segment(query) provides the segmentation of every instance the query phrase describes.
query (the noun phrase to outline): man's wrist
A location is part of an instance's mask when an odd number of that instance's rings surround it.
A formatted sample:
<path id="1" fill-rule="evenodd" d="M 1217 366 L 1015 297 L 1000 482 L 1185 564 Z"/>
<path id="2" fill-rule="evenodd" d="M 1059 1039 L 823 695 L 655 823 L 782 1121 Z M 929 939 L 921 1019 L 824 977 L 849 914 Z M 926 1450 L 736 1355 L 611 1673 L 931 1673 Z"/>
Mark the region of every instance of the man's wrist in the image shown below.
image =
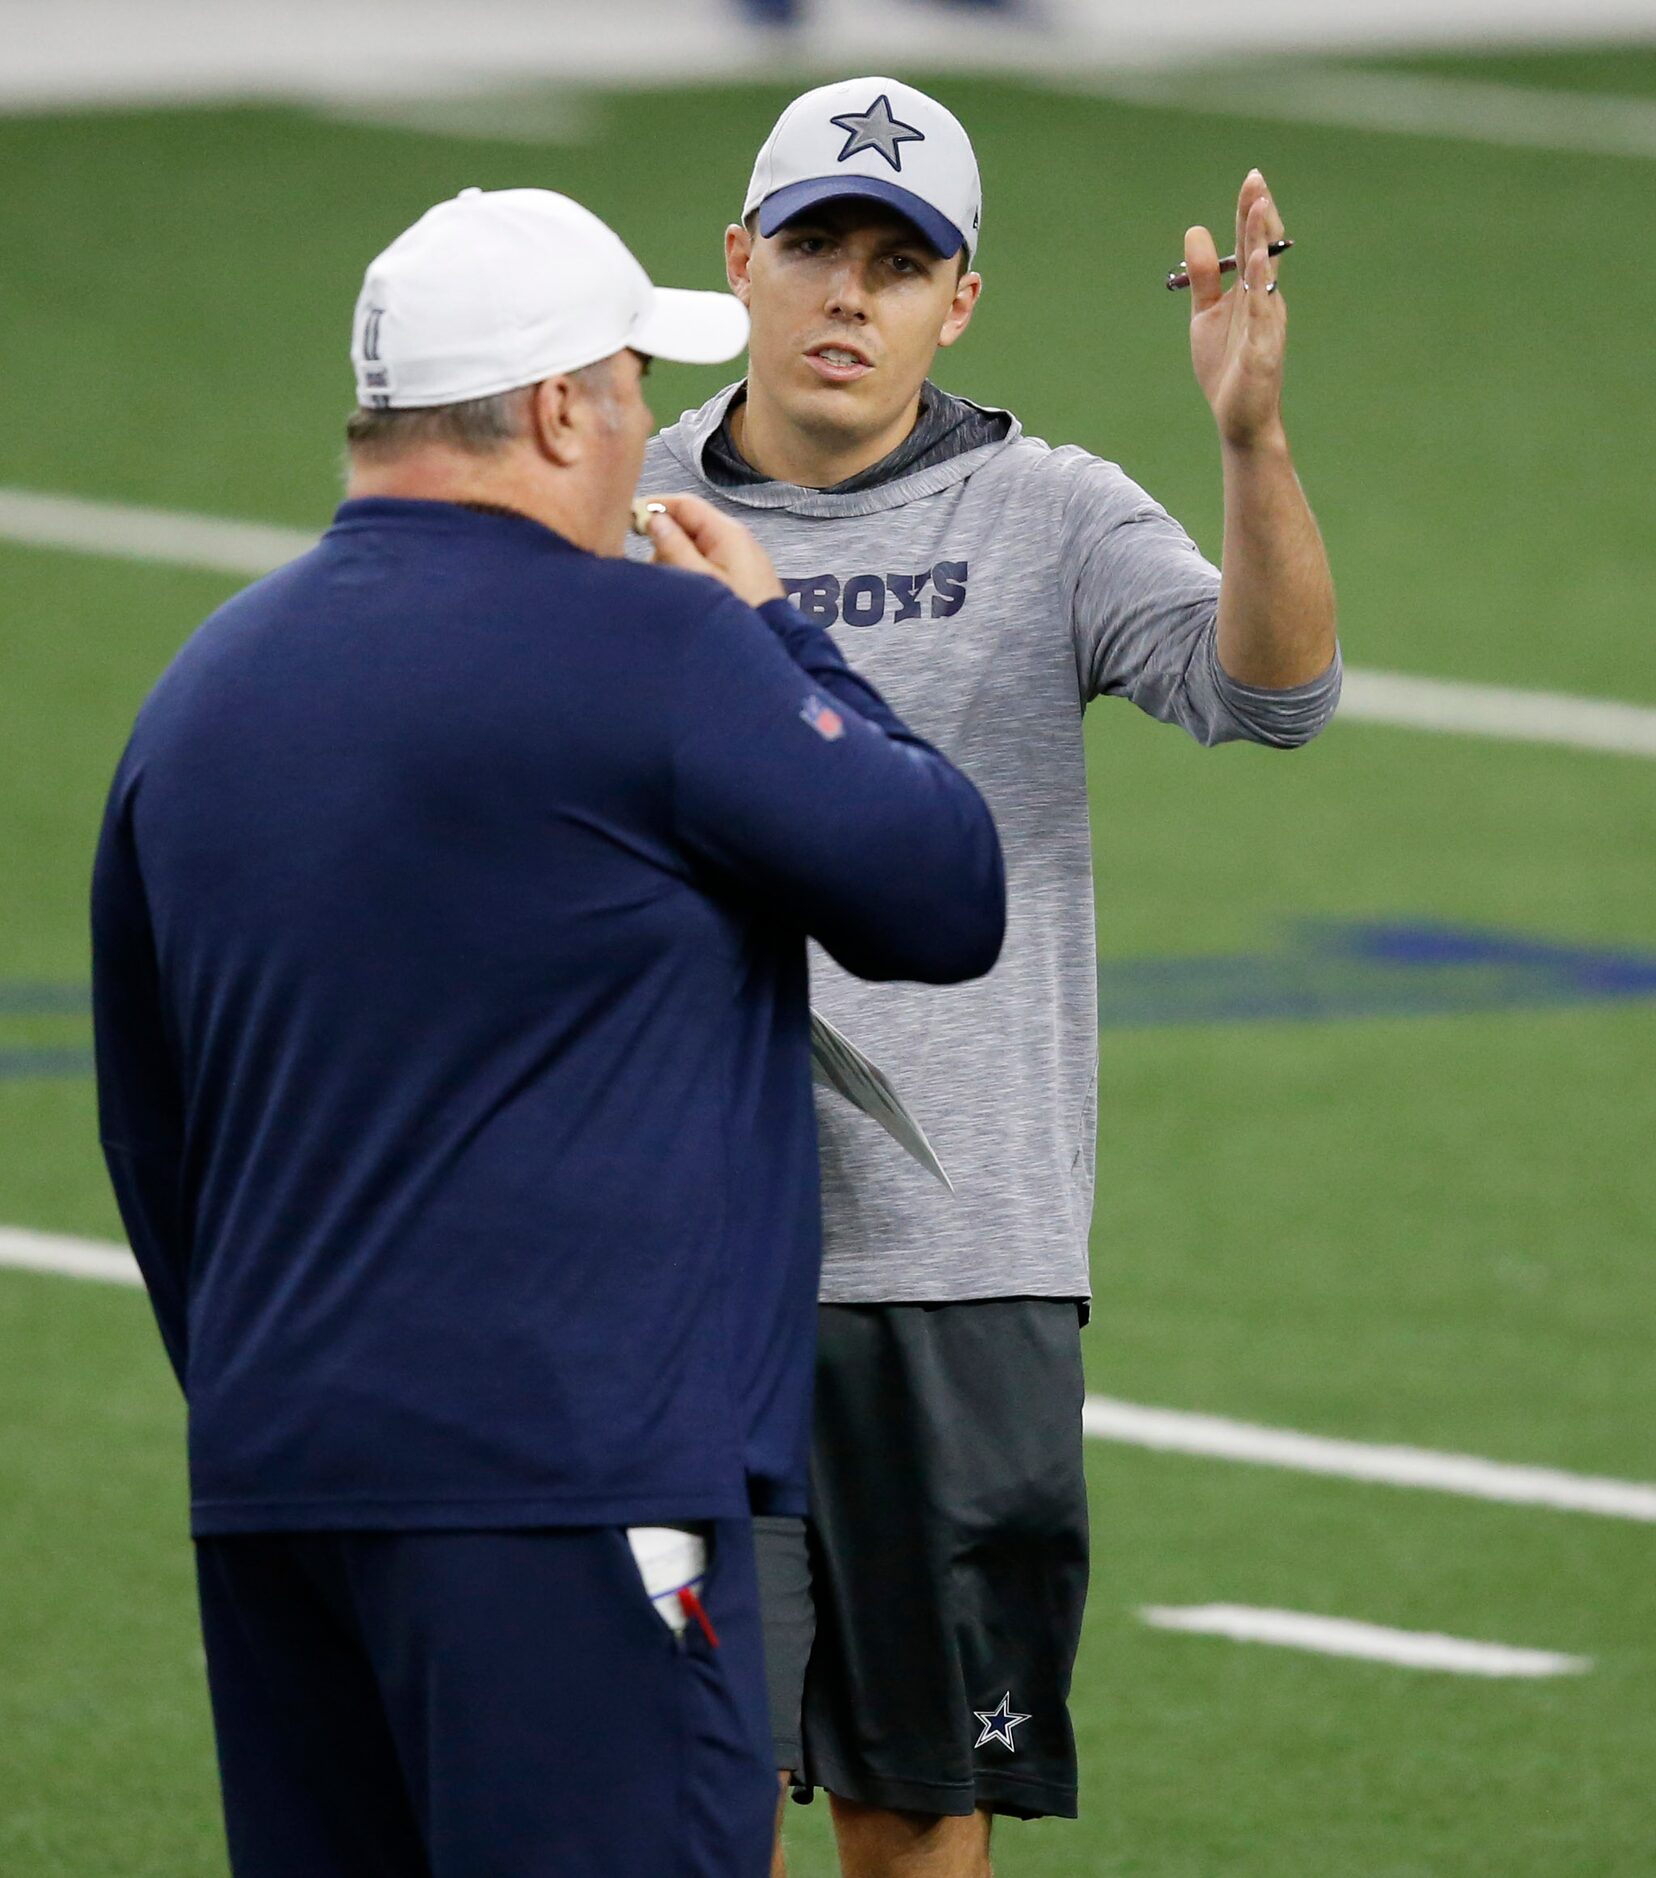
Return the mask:
<path id="1" fill-rule="evenodd" d="M 1221 433 L 1222 452 L 1227 460 L 1240 464 L 1275 460 L 1285 463 L 1292 462 L 1285 426 L 1278 416 L 1246 436 L 1229 436 Z"/>

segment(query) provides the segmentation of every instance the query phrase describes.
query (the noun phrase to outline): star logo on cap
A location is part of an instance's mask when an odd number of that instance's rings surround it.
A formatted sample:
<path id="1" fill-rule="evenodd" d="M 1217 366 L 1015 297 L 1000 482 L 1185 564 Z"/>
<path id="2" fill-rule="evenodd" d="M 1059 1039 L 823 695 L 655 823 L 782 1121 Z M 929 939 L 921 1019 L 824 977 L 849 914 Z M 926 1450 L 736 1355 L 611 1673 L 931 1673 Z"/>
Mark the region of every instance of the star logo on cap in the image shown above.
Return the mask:
<path id="1" fill-rule="evenodd" d="M 832 118 L 830 123 L 848 132 L 847 140 L 837 159 L 841 163 L 866 150 L 874 150 L 889 162 L 894 171 L 901 171 L 901 145 L 906 142 L 926 140 L 923 132 L 896 119 L 887 96 L 881 93 L 864 112 L 846 114 Z"/>
<path id="2" fill-rule="evenodd" d="M 982 1725 L 982 1730 L 974 1744 L 974 1749 L 981 1748 L 993 1741 L 1015 1752 L 1016 1745 L 1013 1739 L 1013 1732 L 1018 1725 L 1030 1719 L 1030 1715 L 1010 1711 L 1010 1694 L 1006 1692 L 996 1709 L 987 1712 L 973 1711 L 975 1717 Z"/>

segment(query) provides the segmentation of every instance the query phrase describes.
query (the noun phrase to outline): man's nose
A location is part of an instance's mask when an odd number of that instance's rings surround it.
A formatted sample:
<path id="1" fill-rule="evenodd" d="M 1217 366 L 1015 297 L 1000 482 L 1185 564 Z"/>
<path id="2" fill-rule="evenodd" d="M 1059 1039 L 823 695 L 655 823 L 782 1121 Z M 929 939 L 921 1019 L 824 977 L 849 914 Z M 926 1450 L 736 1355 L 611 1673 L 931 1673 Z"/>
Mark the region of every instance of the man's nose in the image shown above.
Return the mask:
<path id="1" fill-rule="evenodd" d="M 867 296 L 864 272 L 860 264 L 848 263 L 837 269 L 830 284 L 825 309 L 831 317 L 863 321 L 867 315 Z"/>

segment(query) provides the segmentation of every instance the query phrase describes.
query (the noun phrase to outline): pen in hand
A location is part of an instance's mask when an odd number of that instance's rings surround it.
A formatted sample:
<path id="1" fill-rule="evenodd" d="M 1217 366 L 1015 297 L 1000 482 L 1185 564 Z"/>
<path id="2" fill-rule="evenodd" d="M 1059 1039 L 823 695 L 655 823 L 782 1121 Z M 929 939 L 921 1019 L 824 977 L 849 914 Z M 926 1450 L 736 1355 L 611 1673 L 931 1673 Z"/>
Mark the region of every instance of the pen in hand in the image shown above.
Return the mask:
<path id="1" fill-rule="evenodd" d="M 1182 266 L 1167 274 L 1166 285 L 1171 292 L 1190 287 L 1190 277 L 1187 270 Z M 1267 254 L 1275 258 L 1295 245 L 1291 239 L 1285 237 L 1268 243 Z M 1220 259 L 1218 265 L 1221 274 L 1236 271 L 1238 263 L 1235 254 Z"/>

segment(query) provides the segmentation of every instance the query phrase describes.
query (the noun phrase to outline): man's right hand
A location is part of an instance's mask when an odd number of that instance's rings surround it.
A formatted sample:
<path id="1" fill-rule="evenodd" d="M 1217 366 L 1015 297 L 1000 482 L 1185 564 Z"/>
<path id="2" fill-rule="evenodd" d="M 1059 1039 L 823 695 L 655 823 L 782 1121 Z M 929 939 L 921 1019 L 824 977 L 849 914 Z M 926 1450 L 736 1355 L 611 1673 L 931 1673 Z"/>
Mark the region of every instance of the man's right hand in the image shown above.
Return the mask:
<path id="1" fill-rule="evenodd" d="M 704 500 L 688 493 L 651 498 L 664 504 L 666 514 L 652 514 L 648 527 L 656 564 L 712 575 L 753 608 L 784 596 L 784 589 L 766 552 L 744 525 L 724 515 Z"/>

